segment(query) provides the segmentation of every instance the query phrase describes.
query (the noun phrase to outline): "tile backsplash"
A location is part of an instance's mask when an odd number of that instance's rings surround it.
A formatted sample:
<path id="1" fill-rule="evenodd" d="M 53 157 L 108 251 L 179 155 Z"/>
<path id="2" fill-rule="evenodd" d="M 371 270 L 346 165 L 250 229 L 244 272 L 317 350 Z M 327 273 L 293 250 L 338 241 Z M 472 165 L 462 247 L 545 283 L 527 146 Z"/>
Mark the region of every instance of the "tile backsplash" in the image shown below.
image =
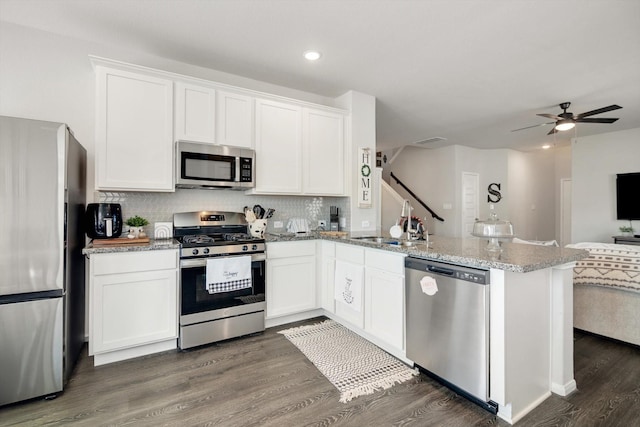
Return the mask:
<path id="1" fill-rule="evenodd" d="M 275 209 L 275 215 L 268 221 L 267 232 L 286 231 L 287 222 L 291 218 L 304 218 L 308 220 L 311 228 L 316 229 L 319 220 L 324 220 L 329 223 L 330 206 L 337 206 L 340 212 L 340 216 L 345 218 L 347 231 L 350 225 L 349 210 L 349 199 L 345 197 L 266 196 L 248 195 L 241 191 L 223 190 L 178 189 L 173 193 L 127 192 L 95 192 L 95 202 L 108 203 L 121 203 L 124 220 L 136 215 L 146 218 L 149 222 L 147 233 L 153 233 L 153 223 L 158 222 L 172 222 L 174 212 L 181 212 L 205 210 L 242 212 L 245 205 L 250 207 L 259 204 L 266 209 L 271 208 Z M 274 229 L 274 221 L 282 221 L 284 227 L 280 229 Z"/>

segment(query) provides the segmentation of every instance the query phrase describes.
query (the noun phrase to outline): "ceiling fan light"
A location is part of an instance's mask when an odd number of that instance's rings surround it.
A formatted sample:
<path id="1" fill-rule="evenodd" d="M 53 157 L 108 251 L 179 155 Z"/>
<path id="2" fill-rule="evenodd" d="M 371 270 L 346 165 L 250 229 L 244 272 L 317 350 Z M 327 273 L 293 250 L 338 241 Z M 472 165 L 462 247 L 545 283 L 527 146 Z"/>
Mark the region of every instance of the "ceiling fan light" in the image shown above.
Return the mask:
<path id="1" fill-rule="evenodd" d="M 569 130 L 575 127 L 575 122 L 571 120 L 562 120 L 558 121 L 555 127 L 556 130 L 560 131 L 564 131 Z"/>

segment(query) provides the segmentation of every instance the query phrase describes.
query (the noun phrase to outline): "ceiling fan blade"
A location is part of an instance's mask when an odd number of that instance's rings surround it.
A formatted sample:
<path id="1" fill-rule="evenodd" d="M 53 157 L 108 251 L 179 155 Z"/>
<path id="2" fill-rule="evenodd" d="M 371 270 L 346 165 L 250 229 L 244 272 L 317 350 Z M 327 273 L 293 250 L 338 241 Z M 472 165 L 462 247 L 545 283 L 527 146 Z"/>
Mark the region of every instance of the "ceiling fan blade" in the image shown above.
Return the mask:
<path id="1" fill-rule="evenodd" d="M 579 114 L 575 117 L 578 119 L 585 117 L 602 113 L 619 109 L 623 108 L 622 107 L 614 104 L 609 106 L 594 110 Z"/>
<path id="2" fill-rule="evenodd" d="M 547 134 L 547 135 L 551 135 L 559 132 L 558 131 L 555 127 L 551 129 Z"/>
<path id="3" fill-rule="evenodd" d="M 536 115 L 540 116 L 556 120 L 562 120 L 563 118 L 556 115 L 550 114 L 541 113 Z"/>
<path id="4" fill-rule="evenodd" d="M 551 124 L 555 124 L 555 122 L 549 122 L 547 123 L 543 123 L 531 126 L 526 127 L 513 130 L 510 131 L 512 132 L 519 131 L 532 128 L 537 127 L 543 126 Z"/>
<path id="5" fill-rule="evenodd" d="M 609 123 L 607 124 L 613 123 L 619 119 L 617 118 L 580 118 L 575 120 L 577 121 L 575 122 L 586 123 Z"/>

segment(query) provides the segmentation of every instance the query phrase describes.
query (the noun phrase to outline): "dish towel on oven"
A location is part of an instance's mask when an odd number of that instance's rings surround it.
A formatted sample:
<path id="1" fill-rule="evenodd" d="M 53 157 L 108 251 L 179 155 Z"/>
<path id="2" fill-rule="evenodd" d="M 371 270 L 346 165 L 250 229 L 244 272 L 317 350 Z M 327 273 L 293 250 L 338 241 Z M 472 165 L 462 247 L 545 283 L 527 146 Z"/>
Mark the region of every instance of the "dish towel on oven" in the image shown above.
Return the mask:
<path id="1" fill-rule="evenodd" d="M 210 294 L 240 290 L 252 287 L 251 266 L 251 256 L 239 256 L 237 257 L 219 257 L 207 259 L 206 268 L 206 289 Z"/>
<path id="2" fill-rule="evenodd" d="M 337 301 L 347 305 L 359 313 L 362 309 L 363 268 L 364 267 L 339 260 L 335 260 L 335 274 L 334 279 L 335 283 L 334 292 L 334 299 Z"/>

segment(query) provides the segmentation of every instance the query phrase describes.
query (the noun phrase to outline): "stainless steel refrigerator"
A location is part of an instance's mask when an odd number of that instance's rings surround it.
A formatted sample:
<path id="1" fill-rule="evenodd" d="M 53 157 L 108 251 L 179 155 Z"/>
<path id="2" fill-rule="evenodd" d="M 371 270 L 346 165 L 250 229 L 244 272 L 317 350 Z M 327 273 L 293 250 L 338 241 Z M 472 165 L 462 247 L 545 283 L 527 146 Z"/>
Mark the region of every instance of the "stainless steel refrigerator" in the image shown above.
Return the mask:
<path id="1" fill-rule="evenodd" d="M 85 287 L 84 260 L 81 252 L 84 245 L 83 217 L 85 205 L 86 169 L 86 151 L 73 136 L 65 124 L 0 116 L 0 406 L 36 397 L 54 395 L 62 390 L 73 369 L 84 342 L 84 313 Z"/>

